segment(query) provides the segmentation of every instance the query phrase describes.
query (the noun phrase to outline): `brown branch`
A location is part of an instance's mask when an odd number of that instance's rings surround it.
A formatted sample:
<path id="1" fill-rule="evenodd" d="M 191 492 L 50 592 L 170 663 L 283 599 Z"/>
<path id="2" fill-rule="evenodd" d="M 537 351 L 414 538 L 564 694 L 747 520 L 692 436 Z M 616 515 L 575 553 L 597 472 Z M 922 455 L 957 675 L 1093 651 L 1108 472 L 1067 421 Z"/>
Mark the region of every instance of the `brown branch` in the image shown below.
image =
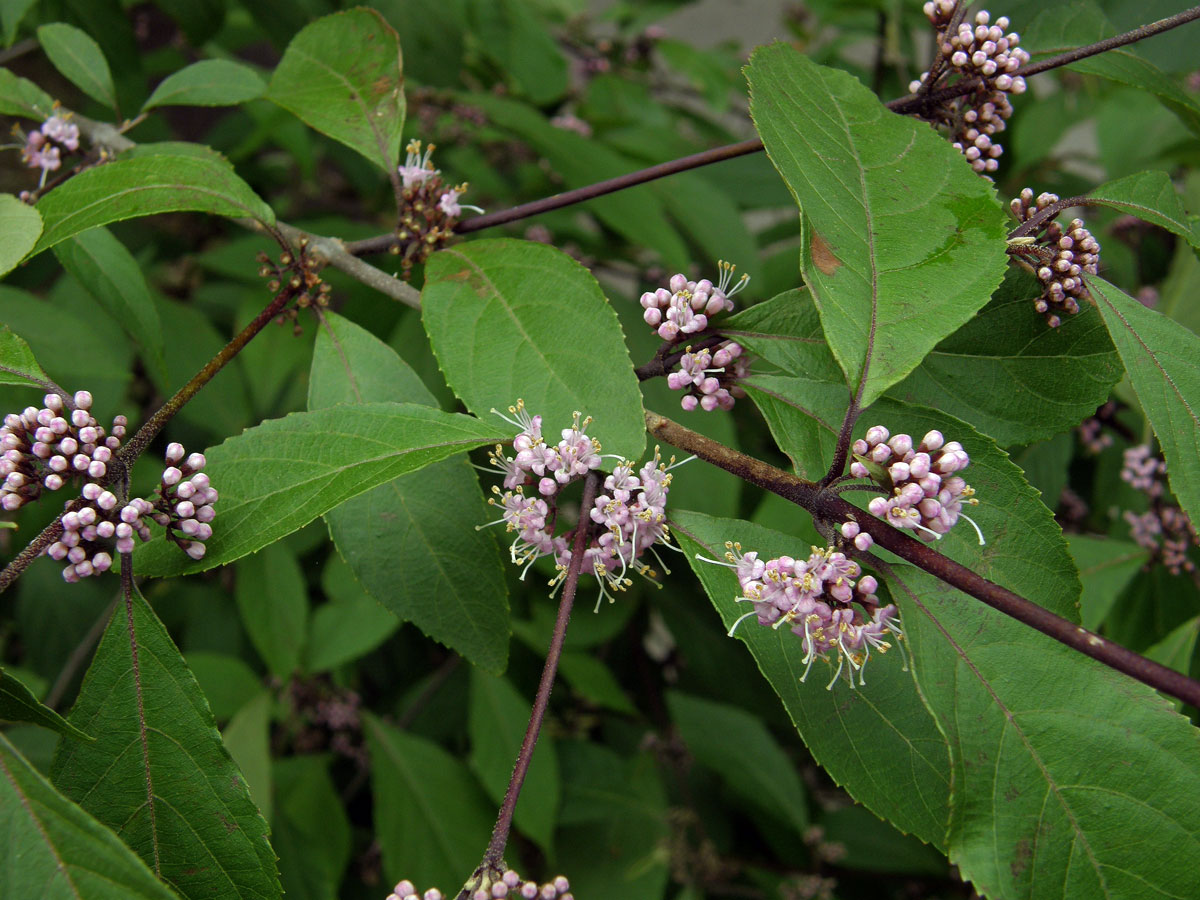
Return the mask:
<path id="1" fill-rule="evenodd" d="M 841 522 L 852 520 L 881 547 L 995 609 L 1088 656 L 1147 685 L 1194 706 L 1200 706 L 1200 683 L 1108 640 L 983 577 L 842 499 L 834 492 L 738 452 L 655 413 L 646 412 L 647 429 L 658 438 L 803 507 L 819 521 Z"/>

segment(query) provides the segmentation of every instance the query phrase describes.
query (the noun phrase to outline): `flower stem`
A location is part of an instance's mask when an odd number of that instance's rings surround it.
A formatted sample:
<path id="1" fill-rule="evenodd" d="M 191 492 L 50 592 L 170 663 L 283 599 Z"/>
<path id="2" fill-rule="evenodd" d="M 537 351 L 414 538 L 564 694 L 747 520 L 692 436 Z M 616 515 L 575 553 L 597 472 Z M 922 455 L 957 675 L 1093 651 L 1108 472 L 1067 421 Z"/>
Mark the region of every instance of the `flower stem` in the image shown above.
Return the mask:
<path id="1" fill-rule="evenodd" d="M 548 703 L 564 643 L 583 562 L 586 539 L 591 522 L 586 514 L 581 516 L 573 537 L 572 553 L 564 583 L 557 617 L 541 678 L 532 708 L 529 722 L 506 793 L 502 802 L 490 842 L 480 867 L 499 868 L 507 842 L 516 803 L 532 758 Z M 590 472 L 586 479 L 580 504 L 582 510 L 591 509 L 601 480 L 596 472 Z"/>

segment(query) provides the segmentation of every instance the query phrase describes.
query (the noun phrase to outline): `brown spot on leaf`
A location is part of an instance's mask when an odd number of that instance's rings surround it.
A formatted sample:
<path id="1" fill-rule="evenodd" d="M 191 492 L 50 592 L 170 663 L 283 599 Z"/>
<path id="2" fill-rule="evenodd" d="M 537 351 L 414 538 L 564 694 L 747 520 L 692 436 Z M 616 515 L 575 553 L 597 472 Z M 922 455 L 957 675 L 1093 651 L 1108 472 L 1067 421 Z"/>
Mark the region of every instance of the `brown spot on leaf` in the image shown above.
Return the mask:
<path id="1" fill-rule="evenodd" d="M 1014 855 L 1010 865 L 1010 870 L 1014 879 L 1020 879 L 1023 874 L 1029 865 L 1032 854 L 1032 846 L 1029 838 L 1023 838 L 1018 841 L 1014 851 Z"/>
<path id="2" fill-rule="evenodd" d="M 841 260 L 835 255 L 832 249 L 819 233 L 813 230 L 810 240 L 810 254 L 813 261 L 821 273 L 828 276 L 833 275 L 842 264 Z"/>

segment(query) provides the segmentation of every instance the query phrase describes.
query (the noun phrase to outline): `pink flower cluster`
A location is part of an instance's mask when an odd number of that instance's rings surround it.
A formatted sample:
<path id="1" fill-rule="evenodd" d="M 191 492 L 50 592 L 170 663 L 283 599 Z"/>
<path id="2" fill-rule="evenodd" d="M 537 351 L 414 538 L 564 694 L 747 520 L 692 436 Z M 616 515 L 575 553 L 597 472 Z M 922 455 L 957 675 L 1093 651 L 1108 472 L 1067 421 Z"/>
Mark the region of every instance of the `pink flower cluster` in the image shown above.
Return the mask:
<path id="1" fill-rule="evenodd" d="M 489 524 L 504 524 L 515 536 L 509 550 L 513 563 L 525 566 L 521 578 L 537 558 L 554 556 L 558 572 L 551 585 L 561 584 L 573 555 L 566 532 L 555 535 L 558 518 L 557 496 L 562 487 L 601 467 L 600 444 L 585 433 L 591 419 L 581 419 L 577 412 L 571 427 L 561 431 L 561 440 L 552 448 L 543 437 L 541 417 L 529 414 L 521 400 L 509 410 L 515 418 L 503 417 L 520 429 L 513 442 L 514 457 L 507 456 L 500 444 L 489 454 L 494 469 L 503 474 L 506 492 L 494 487 L 489 503 L 503 508 L 501 518 Z M 655 543 L 667 541 L 669 534 L 665 521 L 665 503 L 672 478 L 656 450 L 655 457 L 634 474 L 634 463 L 620 462 L 603 483 L 604 492 L 598 495 L 587 514 L 593 524 L 588 539 L 583 572 L 590 571 L 600 583 L 600 600 L 611 591 L 624 591 L 632 582 L 625 574 L 630 570 L 649 578 L 656 573 L 640 559 Z M 526 496 L 525 488 L 535 486 L 540 497 Z"/>
<path id="2" fill-rule="evenodd" d="M 1100 246 L 1080 218 L 1072 219 L 1065 230 L 1052 218 L 1042 223 L 1035 234 L 1036 243 L 1028 247 L 1016 249 L 1017 255 L 1027 260 L 1044 286 L 1043 293 L 1034 301 L 1035 309 L 1045 316 L 1049 327 L 1059 327 L 1062 315 L 1079 313 L 1079 301 L 1089 295 L 1082 274 L 1096 274 L 1098 270 Z M 1026 222 L 1045 208 L 1059 201 L 1058 195 L 1045 192 L 1035 198 L 1031 189 L 1026 188 L 1009 205 L 1018 222 Z"/>
<path id="3" fill-rule="evenodd" d="M 975 524 L 961 511 L 964 504 L 975 505 L 974 491 L 957 473 L 969 465 L 969 457 L 958 442 L 946 442 L 939 431 L 930 430 L 916 446 L 908 434 L 891 435 L 884 426 L 875 426 L 852 445 L 853 461 L 850 466 L 850 474 L 857 478 L 870 478 L 892 494 L 872 499 L 867 507 L 871 514 L 898 528 L 915 530 L 923 540 L 939 539 L 955 525 L 960 516 Z M 980 544 L 985 544 L 982 534 L 975 525 Z"/>
<path id="4" fill-rule="evenodd" d="M 509 869 L 499 878 L 475 889 L 470 894 L 471 900 L 501 900 L 507 898 L 526 900 L 573 900 L 568 880 L 562 874 L 541 886 L 533 881 L 525 881 L 515 870 Z M 419 895 L 410 880 L 403 880 L 395 885 L 387 900 L 443 900 L 444 896 L 440 890 L 432 888 Z"/>
<path id="5" fill-rule="evenodd" d="M 76 478 L 98 482 L 106 476 L 108 466 L 125 433 L 127 422 L 124 416 L 114 418 L 111 434 L 107 434 L 90 412 L 93 399 L 88 391 L 79 391 L 67 403 L 57 392 L 44 395 L 42 408 L 30 406 L 21 413 L 6 415 L 0 431 L 0 476 L 4 479 L 0 487 L 0 510 L 14 511 L 26 502 L 38 498 L 43 490 L 58 491 L 69 479 Z"/>
<path id="6" fill-rule="evenodd" d="M 800 680 L 804 682 L 815 659 L 828 659 L 832 652 L 839 661 L 828 688 L 845 672 L 851 688 L 855 685 L 854 672 L 859 674 L 858 684 L 864 684 L 864 670 L 872 649 L 885 652 L 892 646 L 884 639 L 888 631 L 903 637 L 895 605 L 880 606 L 875 592 L 879 586 L 874 576 L 862 575 L 860 565 L 833 548 L 813 548 L 807 560 L 783 556 L 763 562 L 754 551 L 743 553 L 740 543 L 727 542 L 726 562 L 706 560 L 734 568 L 743 594 L 736 600 L 753 604 L 754 609 L 737 620 L 729 631 L 730 636 L 743 620 L 755 615 L 759 624 L 776 628 L 786 625 L 802 640 L 805 670 Z"/>
<path id="7" fill-rule="evenodd" d="M 707 330 L 712 316 L 733 310 L 734 304 L 730 298 L 745 287 L 750 278 L 745 274 L 731 287 L 735 265 L 722 260 L 718 264 L 720 272 L 718 283 L 714 285 L 710 280 L 691 281 L 683 274 L 672 275 L 668 287 L 642 294 L 640 302 L 645 311 L 644 320 L 667 342 L 682 341 Z M 680 405 L 688 412 L 700 408 L 706 411 L 731 409 L 736 398 L 745 397 L 745 392 L 737 383 L 748 375 L 749 368 L 740 344 L 730 340 L 694 350 L 689 345 L 679 361 L 680 369 L 668 375 L 668 386 L 673 390 L 686 391 Z"/>
<path id="8" fill-rule="evenodd" d="M 78 149 L 80 132 L 78 126 L 68 121 L 66 116 L 55 115 L 47 119 L 40 128 L 29 133 L 22 151 L 22 159 L 30 168 L 41 169 L 43 183 L 47 173 L 60 168 L 62 151 L 72 152 Z"/>
<path id="9" fill-rule="evenodd" d="M 1132 540 L 1152 553 L 1152 560 L 1160 560 L 1172 574 L 1193 573 L 1197 567 L 1189 555 L 1192 548 L 1200 545 L 1200 534 L 1188 516 L 1180 507 L 1169 501 L 1165 491 L 1166 466 L 1164 461 L 1153 454 L 1149 445 L 1138 445 L 1125 450 L 1121 479 L 1150 498 L 1150 510 L 1140 514 L 1127 510 L 1122 516 L 1130 526 Z"/>
<path id="10" fill-rule="evenodd" d="M 927 116 L 935 123 L 946 127 L 955 146 L 980 174 L 995 172 L 1003 149 L 992 137 L 1004 129 L 1013 111 L 1007 95 L 1023 93 L 1027 87 L 1024 78 L 1014 74 L 1029 61 L 1029 54 L 1019 47 L 1019 35 L 1005 30 L 1010 26 L 1007 17 L 999 17 L 993 24 L 987 11 L 977 13 L 974 26 L 961 21 L 955 32 L 950 32 L 949 26 L 958 3 L 953 0 L 935 0 L 924 5 L 925 14 L 937 30 L 937 43 L 940 55 L 932 70 L 925 72 L 908 86 L 911 92 L 936 89 L 948 75 L 955 74 L 959 79 L 980 78 L 980 87 L 967 95 L 944 102 Z"/>

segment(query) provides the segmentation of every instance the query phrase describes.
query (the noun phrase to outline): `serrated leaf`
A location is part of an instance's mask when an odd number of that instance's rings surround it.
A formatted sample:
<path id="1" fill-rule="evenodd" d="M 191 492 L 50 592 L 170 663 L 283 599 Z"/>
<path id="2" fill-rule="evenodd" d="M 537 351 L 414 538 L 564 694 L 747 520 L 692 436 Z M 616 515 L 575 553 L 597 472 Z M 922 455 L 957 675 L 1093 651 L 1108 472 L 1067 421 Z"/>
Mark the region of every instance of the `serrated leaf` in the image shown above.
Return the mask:
<path id="1" fill-rule="evenodd" d="M 177 896 L 158 880 L 148 868 L 114 833 L 62 795 L 16 751 L 5 735 L 0 732 L 0 834 L 5 835 L 5 850 L 0 856 L 0 896 L 16 898 L 35 897 L 50 900 L 177 900 Z"/>
<path id="2" fill-rule="evenodd" d="M 1172 232 L 1195 246 L 1200 245 L 1200 240 L 1167 173 L 1160 171 L 1144 171 L 1123 178 L 1108 182 L 1088 192 L 1087 196 L 1091 202 L 1120 210 Z"/>
<path id="3" fill-rule="evenodd" d="M 134 552 L 135 571 L 140 575 L 163 575 L 199 571 L 236 560 L 300 528 L 341 503 L 387 481 L 468 449 L 504 440 L 505 429 L 459 414 L 449 414 L 414 404 L 376 403 L 291 414 L 283 419 L 268 420 L 206 452 L 206 473 L 220 494 L 212 537 L 203 560 L 191 561 L 166 540 L 140 545 Z"/>
<path id="4" fill-rule="evenodd" d="M 857 800 L 898 828 L 942 848 L 949 815 L 950 767 L 945 741 L 923 704 L 910 674 L 902 670 L 903 661 L 894 653 L 871 662 L 864 687 L 851 691 L 843 683 L 826 690 L 829 671 L 821 665 L 805 683 L 799 680 L 805 669 L 801 639 L 787 630 L 775 630 L 744 621 L 736 633 L 784 705 L 810 751 L 829 774 Z M 714 518 L 696 512 L 672 511 L 672 528 L 692 567 L 728 629 L 746 610 L 733 599 L 741 593 L 733 570 L 695 559 L 697 552 L 711 559 L 722 559 L 726 541 L 740 542 L 746 551 L 755 550 L 764 558 L 785 554 L 800 556 L 806 551 L 795 538 L 744 521 Z M 881 780 L 877 761 L 888 760 L 888 777 Z"/>
<path id="5" fill-rule="evenodd" d="M 119 159 L 83 172 L 46 194 L 36 206 L 44 221 L 44 230 L 33 252 L 40 252 L 80 232 L 116 221 L 167 212 L 197 211 L 238 218 L 249 217 L 268 225 L 274 224 L 274 213 L 231 168 L 212 157 L 154 154 Z"/>
<path id="6" fill-rule="evenodd" d="M 54 107 L 54 99 L 31 81 L 17 76 L 8 69 L 0 68 L 0 114 L 18 116 L 35 119 L 41 122 L 52 114 Z"/>
<path id="7" fill-rule="evenodd" d="M 1099 316 L 1086 307 L 1057 328 L 1047 328 L 1044 319 L 1033 311 L 1032 300 L 1041 293 L 1041 285 L 1031 274 L 1012 267 L 989 304 L 953 334 L 942 340 L 909 377 L 888 392 L 896 399 L 938 409 L 975 424 L 1003 446 L 1026 444 L 1053 436 L 1078 424 L 1105 401 L 1122 372 L 1120 359 Z"/>
<path id="8" fill-rule="evenodd" d="M 91 743 L 61 742 L 50 776 L 56 787 L 114 830 L 165 881 L 186 897 L 279 898 L 281 894 L 266 823 L 251 801 L 244 780 L 223 745 L 204 697 L 166 630 L 137 590 L 124 604 L 118 604 L 85 677 L 69 721 L 98 738 Z"/>
<path id="9" fill-rule="evenodd" d="M 385 171 L 392 172 L 397 168 L 405 114 L 401 52 L 398 34 L 377 11 L 359 8 L 328 15 L 308 25 L 293 37 L 270 80 L 266 97 L 294 114 L 311 127 L 356 150 Z"/>
<path id="10" fill-rule="evenodd" d="M 809 823 L 806 793 L 797 771 L 792 762 L 760 719 L 740 708 L 671 690 L 666 697 L 672 721 L 694 759 L 720 775 L 733 791 L 752 806 L 793 829 L 793 839 L 802 839 Z"/>
<path id="11" fill-rule="evenodd" d="M 1171 489 L 1192 521 L 1200 521 L 1200 337 L 1180 324 L 1146 308 L 1115 286 L 1092 275 L 1087 282 L 1140 401 L 1163 450 Z"/>
<path id="12" fill-rule="evenodd" d="M 24 684 L 0 668 L 0 721 L 33 723 L 78 740 L 91 741 L 92 737 L 74 726 L 56 712 L 38 701 Z"/>
<path id="13" fill-rule="evenodd" d="M 69 24 L 59 22 L 38 26 L 37 36 L 43 50 L 58 71 L 87 95 L 111 109 L 117 110 L 117 99 L 109 66 L 98 43 L 85 32 Z"/>
<path id="14" fill-rule="evenodd" d="M 637 381 L 619 322 L 591 273 L 560 251 L 538 243 L 501 239 L 474 242 L 435 254 L 427 264 L 422 300 L 423 322 L 448 384 L 475 415 L 484 416 L 493 408 L 504 410 L 521 398 L 532 414 L 540 415 L 549 434 L 570 426 L 574 410 L 594 418 L 588 434 L 600 439 L 604 451 L 635 461 L 645 447 L 644 415 Z"/>
<path id="15" fill-rule="evenodd" d="M 156 305 L 138 263 L 124 245 L 103 227 L 85 231 L 57 244 L 54 248 L 55 255 L 66 270 L 79 281 L 107 313 L 140 346 L 147 361 L 162 379 L 167 378 L 162 329 Z"/>
<path id="16" fill-rule="evenodd" d="M 241 618 L 251 642 L 271 673 L 285 683 L 300 667 L 307 633 L 308 617 L 307 587 L 302 572 L 294 554 L 284 544 L 275 542 L 239 561 L 237 565 L 237 580 L 234 593 Z"/>
<path id="17" fill-rule="evenodd" d="M 489 671 L 499 673 L 506 665 L 510 629 L 504 566 L 495 537 L 476 528 L 495 517 L 487 507 L 475 472 L 461 455 L 384 484 L 330 511 L 325 517 L 336 546 L 366 590 L 390 611 Z M 383 400 L 410 400 L 430 407 L 437 404 L 414 371 L 388 346 L 354 323 L 330 313 L 316 343 L 310 377 L 309 407 Z M 464 560 L 471 560 L 471 578 L 461 577 Z"/>
<path id="18" fill-rule="evenodd" d="M 790 188 L 802 212 L 801 272 L 815 299 L 831 349 L 864 407 L 909 373 L 941 339 L 954 331 L 985 303 L 1003 275 L 1005 223 L 991 187 L 971 171 L 957 152 L 924 123 L 889 113 L 874 94 L 847 73 L 818 66 L 788 46 L 777 44 L 756 50 L 747 72 L 751 90 L 751 112 L 768 154 Z"/>
<path id="19" fill-rule="evenodd" d="M 268 85 L 254 69 L 246 65 L 228 60 L 213 59 L 198 61 L 170 75 L 161 82 L 143 105 L 143 111 L 162 106 L 234 106 L 262 96 Z"/>
<path id="20" fill-rule="evenodd" d="M 419 885 L 440 886 L 445 894 L 452 893 L 474 869 L 487 842 L 496 813 L 464 764 L 428 739 L 389 726 L 372 715 L 364 715 L 364 726 L 371 763 L 375 834 L 380 843 L 384 867 L 389 883 L 404 877 Z"/>
<path id="21" fill-rule="evenodd" d="M 953 590 L 920 570 L 896 567 L 899 582 L 889 578 L 895 601 L 902 609 L 923 696 L 949 738 L 955 766 L 955 810 L 949 833 L 949 857 L 984 896 L 1011 898 L 1183 898 L 1194 892 L 1200 845 L 1200 733 L 1154 691 Z M 1171 846 L 1170 854 L 1147 853 L 1147 847 Z"/>
<path id="22" fill-rule="evenodd" d="M 1095 631 L 1100 628 L 1121 592 L 1147 561 L 1150 555 L 1147 550 L 1131 542 L 1076 534 L 1067 536 L 1070 553 L 1078 569 L 1083 588 L 1081 599 L 1081 622 L 1085 628 Z"/>
<path id="23" fill-rule="evenodd" d="M 471 744 L 469 763 L 494 803 L 498 805 L 503 801 L 530 717 L 530 705 L 507 679 L 472 669 L 467 726 Z M 535 749 L 517 804 L 514 816 L 515 826 L 549 855 L 553 855 L 553 839 L 559 803 L 560 781 L 555 744 L 544 732 Z"/>
<path id="24" fill-rule="evenodd" d="M 37 209 L 23 202 L 11 194 L 0 194 L 0 234 L 4 234 L 4 240 L 0 245 L 0 275 L 6 274 L 18 265 L 36 244 L 43 227 L 41 217 Z"/>
<path id="25" fill-rule="evenodd" d="M 17 335 L 6 325 L 1 325 L 0 330 L 0 384 L 26 385 L 43 386 L 49 378 L 38 364 L 32 351 L 24 340 Z"/>

